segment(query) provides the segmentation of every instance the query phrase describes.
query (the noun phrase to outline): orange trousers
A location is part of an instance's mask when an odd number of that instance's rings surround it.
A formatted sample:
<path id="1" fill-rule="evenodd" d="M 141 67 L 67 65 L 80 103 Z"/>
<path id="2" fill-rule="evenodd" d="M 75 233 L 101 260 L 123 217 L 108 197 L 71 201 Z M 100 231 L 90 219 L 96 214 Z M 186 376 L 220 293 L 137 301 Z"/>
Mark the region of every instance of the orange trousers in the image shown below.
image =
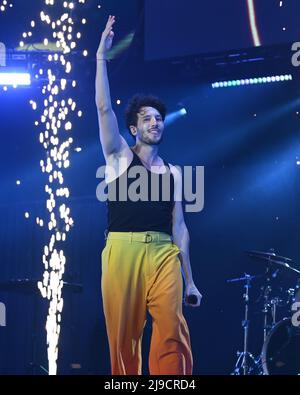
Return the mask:
<path id="1" fill-rule="evenodd" d="M 187 324 L 182 313 L 182 294 L 183 288 L 180 261 L 178 257 L 180 250 L 172 241 L 171 237 L 163 232 L 150 232 L 112 232 L 108 234 L 106 245 L 102 252 L 102 297 L 110 350 L 111 370 L 113 375 L 137 375 L 142 374 L 141 358 L 141 345 L 143 332 L 146 322 L 147 308 L 152 318 L 152 333 L 149 360 L 149 370 L 151 375 L 192 375 L 192 357 L 189 332 Z"/>

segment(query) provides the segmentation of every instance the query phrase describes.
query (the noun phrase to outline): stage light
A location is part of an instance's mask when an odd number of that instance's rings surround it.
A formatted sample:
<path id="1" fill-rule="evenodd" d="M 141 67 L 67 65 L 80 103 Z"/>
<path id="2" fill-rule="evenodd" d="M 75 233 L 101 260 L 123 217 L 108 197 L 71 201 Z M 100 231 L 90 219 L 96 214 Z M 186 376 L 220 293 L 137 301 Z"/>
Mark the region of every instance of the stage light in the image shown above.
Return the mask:
<path id="1" fill-rule="evenodd" d="M 187 114 L 187 110 L 183 107 L 182 108 L 178 110 L 168 114 L 165 119 L 165 122 L 164 122 L 166 126 L 171 124 L 173 123 L 177 120 L 183 116 Z"/>
<path id="2" fill-rule="evenodd" d="M 31 78 L 29 73 L 6 72 L 0 72 L 0 85 L 11 86 L 27 86 L 31 85 Z"/>
<path id="3" fill-rule="evenodd" d="M 273 82 L 278 82 L 289 81 L 293 79 L 292 75 L 290 74 L 284 74 L 286 75 L 281 75 L 262 77 L 257 77 L 246 79 L 232 80 L 224 81 L 220 81 L 214 82 L 211 84 L 212 88 L 234 87 L 243 85 L 247 85 L 262 84 Z"/>

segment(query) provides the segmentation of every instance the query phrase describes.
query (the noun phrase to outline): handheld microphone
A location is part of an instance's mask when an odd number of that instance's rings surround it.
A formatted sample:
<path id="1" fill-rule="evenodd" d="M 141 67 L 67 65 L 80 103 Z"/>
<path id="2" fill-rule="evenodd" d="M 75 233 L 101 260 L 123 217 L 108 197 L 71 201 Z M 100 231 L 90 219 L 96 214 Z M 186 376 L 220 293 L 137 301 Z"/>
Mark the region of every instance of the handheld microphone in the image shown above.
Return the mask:
<path id="1" fill-rule="evenodd" d="M 186 300 L 188 304 L 195 305 L 197 304 L 198 300 L 197 296 L 193 294 L 192 294 L 188 296 Z"/>

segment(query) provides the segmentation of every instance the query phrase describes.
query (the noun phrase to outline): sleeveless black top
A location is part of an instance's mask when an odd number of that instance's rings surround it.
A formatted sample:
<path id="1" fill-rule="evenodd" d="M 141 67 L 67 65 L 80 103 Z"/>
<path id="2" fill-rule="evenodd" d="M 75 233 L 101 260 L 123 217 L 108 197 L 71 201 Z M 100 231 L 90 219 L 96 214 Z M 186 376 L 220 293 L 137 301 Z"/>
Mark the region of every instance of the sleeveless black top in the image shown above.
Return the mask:
<path id="1" fill-rule="evenodd" d="M 107 184 L 108 192 L 107 206 L 108 222 L 108 227 L 107 231 L 126 232 L 157 231 L 166 233 L 172 236 L 172 213 L 174 205 L 174 178 L 168 163 L 164 161 L 166 172 L 162 174 L 158 174 L 150 171 L 144 166 L 136 153 L 133 151 L 133 159 L 127 170 L 114 180 Z M 144 173 L 147 173 L 147 177 L 142 180 L 136 166 L 142 166 Z M 130 200 L 132 194 L 128 193 L 132 184 L 131 190 L 136 191 L 135 198 Z M 122 192 L 123 196 L 119 195 L 120 189 L 120 184 L 123 189 Z M 144 192 L 143 196 L 139 195 L 141 192 L 141 186 Z M 127 187 L 125 191 L 123 186 L 125 186 L 127 181 Z M 131 178 L 133 174 L 135 170 L 135 177 Z M 124 200 L 124 193 L 128 196 Z M 136 187 L 139 183 L 140 179 L 140 187 Z M 147 184 L 145 189 L 145 183 Z"/>

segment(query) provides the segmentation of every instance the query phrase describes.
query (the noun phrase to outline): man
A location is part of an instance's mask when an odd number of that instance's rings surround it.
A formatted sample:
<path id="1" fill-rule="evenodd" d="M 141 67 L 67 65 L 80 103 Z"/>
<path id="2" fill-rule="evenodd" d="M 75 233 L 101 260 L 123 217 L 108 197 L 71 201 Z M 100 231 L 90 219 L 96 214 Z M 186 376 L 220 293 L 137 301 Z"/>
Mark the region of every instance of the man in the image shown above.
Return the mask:
<path id="1" fill-rule="evenodd" d="M 100 131 L 100 139 L 107 167 L 114 170 L 107 179 L 107 183 L 123 194 L 122 185 L 128 184 L 128 192 L 136 180 L 127 178 L 128 172 L 137 168 L 144 170 L 144 175 L 156 178 L 160 186 L 171 170 L 170 182 L 171 198 L 167 202 L 160 197 L 154 201 L 148 199 L 140 201 L 116 199 L 108 201 L 108 233 L 106 245 L 102 253 L 102 291 L 104 311 L 109 342 L 112 374 L 141 374 L 141 340 L 148 310 L 152 318 L 152 334 L 149 361 L 150 374 L 192 374 L 192 357 L 188 327 L 182 313 L 182 286 L 181 263 L 186 284 L 185 293 L 186 303 L 196 307 L 200 305 L 201 295 L 193 281 L 189 258 L 189 236 L 184 220 L 181 201 L 174 201 L 174 197 L 181 188 L 181 174 L 175 166 L 170 166 L 158 156 L 158 147 L 162 139 L 164 126 L 165 110 L 164 104 L 152 96 L 135 96 L 131 101 L 126 113 L 127 126 L 136 140 L 136 145 L 130 148 L 124 138 L 120 135 L 116 118 L 112 109 L 107 71 L 107 54 L 111 47 L 114 34 L 112 29 L 115 22 L 115 16 L 109 16 L 97 53 L 96 98 Z M 193 294 L 194 303 L 188 302 Z M 152 194 L 149 190 L 148 197 Z"/>

